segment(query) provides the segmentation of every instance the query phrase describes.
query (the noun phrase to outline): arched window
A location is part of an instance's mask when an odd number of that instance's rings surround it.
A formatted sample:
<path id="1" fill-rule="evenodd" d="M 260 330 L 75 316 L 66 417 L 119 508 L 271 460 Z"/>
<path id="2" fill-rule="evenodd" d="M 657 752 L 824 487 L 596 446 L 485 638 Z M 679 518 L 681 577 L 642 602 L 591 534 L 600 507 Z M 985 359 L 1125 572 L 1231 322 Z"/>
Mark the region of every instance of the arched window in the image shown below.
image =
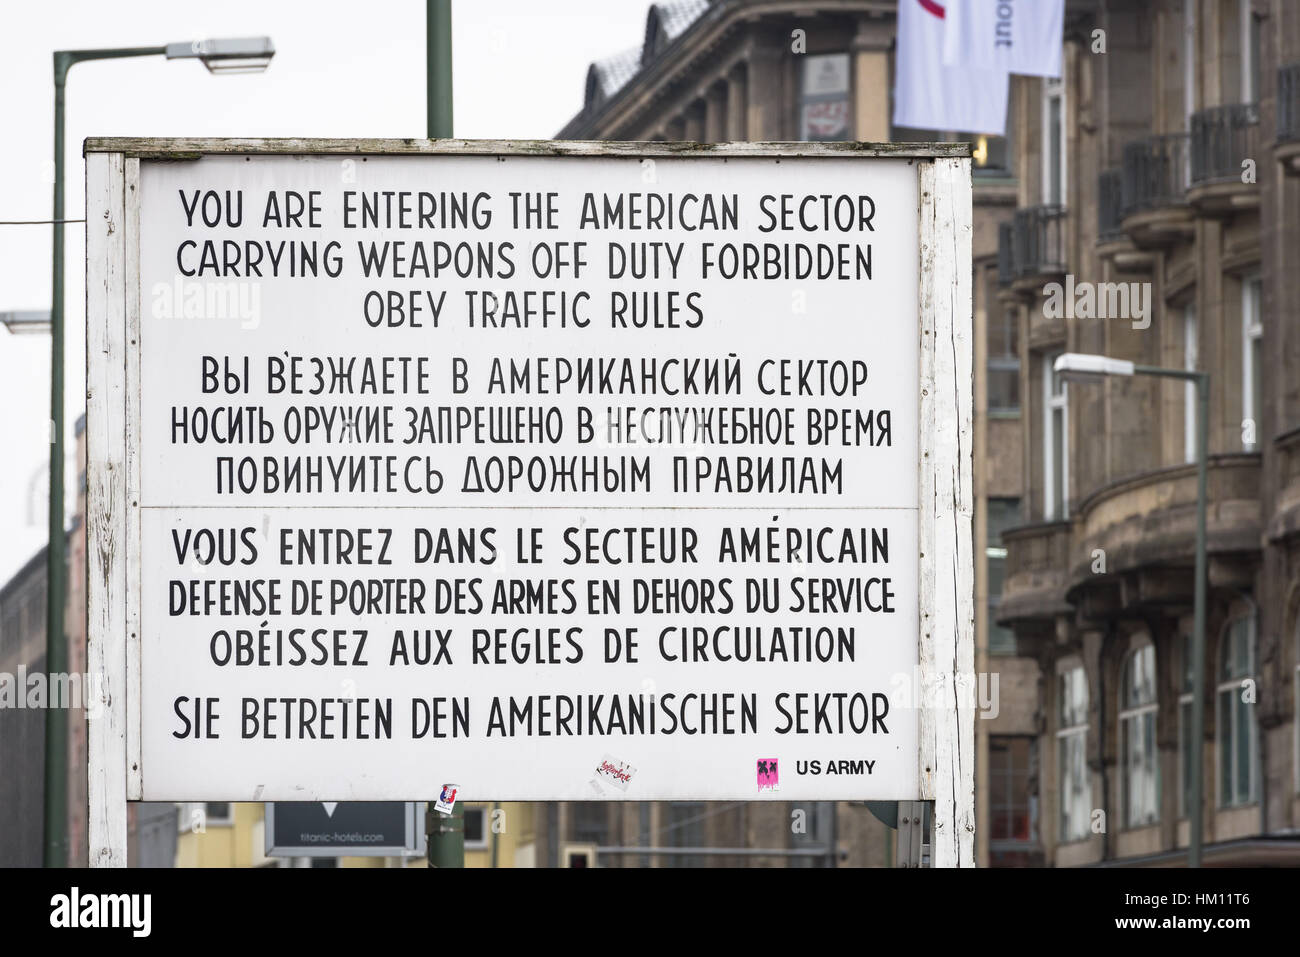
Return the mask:
<path id="1" fill-rule="evenodd" d="M 1075 665 L 1059 674 L 1057 719 L 1059 804 L 1060 808 L 1060 837 L 1063 842 L 1080 840 L 1088 837 L 1091 806 L 1091 790 L 1086 755 L 1088 723 L 1088 684 L 1084 667 Z"/>
<path id="2" fill-rule="evenodd" d="M 1256 619 L 1252 614 L 1233 619 L 1225 629 L 1220 642 L 1217 693 L 1216 730 L 1219 779 L 1219 806 L 1230 807 L 1253 803 L 1256 799 L 1256 781 L 1258 769 L 1258 739 L 1255 715 Z"/>
<path id="3" fill-rule="evenodd" d="M 1298 613 L 1294 625 L 1294 647 L 1295 659 L 1294 682 L 1294 701 L 1300 710 L 1300 613 Z M 1295 790 L 1300 793 L 1300 714 L 1294 719 L 1296 750 L 1294 762 Z"/>
<path id="4" fill-rule="evenodd" d="M 1130 653 L 1124 664 L 1120 700 L 1119 725 L 1121 744 L 1122 791 L 1125 826 L 1132 828 L 1154 824 L 1159 818 L 1159 779 L 1156 746 L 1156 724 L 1157 700 L 1154 646 L 1148 642 Z"/>

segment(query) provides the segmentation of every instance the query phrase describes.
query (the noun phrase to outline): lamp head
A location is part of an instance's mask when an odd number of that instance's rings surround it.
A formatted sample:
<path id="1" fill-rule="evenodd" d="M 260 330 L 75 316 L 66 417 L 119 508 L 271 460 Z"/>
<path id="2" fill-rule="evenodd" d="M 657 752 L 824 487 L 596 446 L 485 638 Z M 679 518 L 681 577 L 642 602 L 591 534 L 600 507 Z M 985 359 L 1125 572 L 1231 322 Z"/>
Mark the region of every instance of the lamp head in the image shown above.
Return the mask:
<path id="1" fill-rule="evenodd" d="M 262 72 L 267 68 L 275 53 L 274 45 L 269 37 L 248 37 L 244 38 L 224 38 L 167 44 L 165 54 L 168 59 L 187 58 L 197 58 L 213 73 L 233 74 Z"/>

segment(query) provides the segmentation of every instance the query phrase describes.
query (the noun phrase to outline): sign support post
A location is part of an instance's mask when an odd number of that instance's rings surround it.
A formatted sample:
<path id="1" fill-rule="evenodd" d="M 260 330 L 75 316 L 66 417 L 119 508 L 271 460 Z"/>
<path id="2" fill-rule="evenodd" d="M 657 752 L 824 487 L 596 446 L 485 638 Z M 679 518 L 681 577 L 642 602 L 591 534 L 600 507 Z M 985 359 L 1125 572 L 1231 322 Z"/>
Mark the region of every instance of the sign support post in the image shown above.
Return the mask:
<path id="1" fill-rule="evenodd" d="M 972 525 L 973 510 L 972 447 L 973 380 L 971 280 L 972 185 L 969 159 L 938 159 L 920 169 L 921 337 L 920 589 L 921 799 L 935 801 L 932 859 L 934 867 L 974 867 L 974 746 L 975 690 Z"/>

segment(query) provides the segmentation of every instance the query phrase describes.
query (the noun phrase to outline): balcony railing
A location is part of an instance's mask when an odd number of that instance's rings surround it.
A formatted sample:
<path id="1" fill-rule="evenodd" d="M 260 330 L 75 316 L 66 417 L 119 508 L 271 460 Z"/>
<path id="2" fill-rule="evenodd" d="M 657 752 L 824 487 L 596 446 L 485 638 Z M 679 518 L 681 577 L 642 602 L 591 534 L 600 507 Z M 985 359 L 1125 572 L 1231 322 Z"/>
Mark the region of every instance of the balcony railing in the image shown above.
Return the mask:
<path id="1" fill-rule="evenodd" d="M 1259 158 L 1259 112 L 1257 103 L 1220 106 L 1199 111 L 1192 116 L 1191 129 L 1191 185 L 1196 186 L 1219 182 L 1240 181 L 1245 160 Z"/>
<path id="2" fill-rule="evenodd" d="M 1150 137 L 1126 144 L 1123 151 L 1122 216 L 1185 203 L 1185 192 L 1188 186 L 1190 168 L 1189 145 L 1190 137 L 1188 133 L 1174 133 Z"/>
<path id="3" fill-rule="evenodd" d="M 1009 285 L 1015 279 L 1014 256 L 1014 227 L 1012 223 L 1006 222 L 998 225 L 998 241 L 997 256 L 998 278 L 999 284 L 1003 286 Z"/>
<path id="4" fill-rule="evenodd" d="M 1066 208 L 1059 205 L 1044 205 L 1017 210 L 1013 223 L 1013 258 L 1015 277 L 1021 278 L 1065 273 L 1066 269 L 1065 240 L 1065 226 Z"/>
<path id="5" fill-rule="evenodd" d="M 1098 242 L 1111 242 L 1124 236 L 1121 226 L 1122 175 L 1120 169 L 1108 169 L 1099 174 L 1098 187 Z"/>
<path id="6" fill-rule="evenodd" d="M 1300 140 L 1300 62 L 1278 68 L 1277 116 L 1277 138 L 1280 143 Z"/>

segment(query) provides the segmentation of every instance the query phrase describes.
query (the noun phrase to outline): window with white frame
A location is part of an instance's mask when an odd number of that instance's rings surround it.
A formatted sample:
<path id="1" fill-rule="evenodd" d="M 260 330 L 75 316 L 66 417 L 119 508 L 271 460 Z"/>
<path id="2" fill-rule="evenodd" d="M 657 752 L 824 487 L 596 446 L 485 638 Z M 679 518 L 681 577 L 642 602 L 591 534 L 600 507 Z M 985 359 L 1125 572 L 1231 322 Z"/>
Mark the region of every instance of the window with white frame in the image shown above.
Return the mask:
<path id="1" fill-rule="evenodd" d="M 1257 100 L 1260 90 L 1260 19 L 1254 15 L 1252 0 L 1238 0 L 1240 57 L 1241 69 L 1241 103 L 1253 103 Z"/>
<path id="2" fill-rule="evenodd" d="M 1043 419 L 1044 503 L 1043 516 L 1045 520 L 1059 520 L 1068 517 L 1068 483 L 1069 465 L 1067 384 L 1061 375 L 1054 370 L 1054 364 L 1060 353 L 1044 355 L 1042 368 L 1043 390 Z"/>
<path id="3" fill-rule="evenodd" d="M 1064 205 L 1066 201 L 1067 183 L 1065 88 L 1064 81 L 1059 78 L 1043 78 L 1042 130 L 1042 202 L 1046 205 Z"/>
<path id="4" fill-rule="evenodd" d="M 1190 634 L 1183 634 L 1181 646 L 1181 668 L 1182 672 L 1178 705 L 1179 775 L 1178 813 L 1181 818 L 1186 816 L 1190 793 L 1191 778 L 1192 740 L 1191 734 L 1192 722 L 1192 707 L 1194 699 L 1194 685 L 1192 647 L 1192 639 Z"/>
<path id="5" fill-rule="evenodd" d="M 1296 614 L 1295 641 L 1296 668 L 1294 693 L 1295 697 L 1291 701 L 1300 702 L 1300 614 Z M 1294 763 L 1296 792 L 1300 792 L 1300 707 L 1296 707 L 1296 713 L 1294 721 L 1295 727 L 1296 753 Z"/>
<path id="6" fill-rule="evenodd" d="M 1091 797 L 1090 778 L 1086 758 L 1088 723 L 1088 685 L 1083 666 L 1077 665 L 1061 671 L 1058 680 L 1057 732 L 1060 838 L 1063 843 L 1087 838 L 1090 829 Z"/>
<path id="7" fill-rule="evenodd" d="M 1195 382 L 1188 381 L 1184 385 L 1184 460 L 1189 463 L 1197 460 L 1197 391 Z M 1198 329 L 1196 309 L 1194 301 L 1183 308 L 1183 367 L 1185 371 L 1195 371 L 1198 365 L 1199 355 Z"/>
<path id="8" fill-rule="evenodd" d="M 1020 414 L 1020 364 L 1018 326 L 1018 309 L 1013 306 L 996 307 L 996 276 L 991 276 L 988 300 L 991 304 L 988 314 L 986 335 L 987 347 L 987 409 L 990 417 L 1012 417 Z"/>
<path id="9" fill-rule="evenodd" d="M 850 139 L 850 61 L 847 53 L 802 56 L 799 126 L 801 141 L 837 141 Z"/>
<path id="10" fill-rule="evenodd" d="M 1235 618 L 1226 627 L 1220 642 L 1216 711 L 1216 746 L 1218 762 L 1218 804 L 1223 808 L 1253 803 L 1256 799 L 1256 779 L 1258 771 L 1258 738 L 1255 715 L 1256 618 L 1251 614 Z"/>
<path id="11" fill-rule="evenodd" d="M 1119 716 L 1121 745 L 1122 793 L 1125 826 L 1131 828 L 1143 827 L 1155 823 L 1159 817 L 1159 780 L 1156 738 L 1157 697 L 1154 646 L 1148 641 L 1129 654 L 1124 664 Z"/>
<path id="12" fill-rule="evenodd" d="M 1263 329 L 1261 308 L 1262 292 L 1262 283 L 1259 277 L 1247 277 L 1241 284 L 1242 296 L 1242 428 L 1243 448 L 1247 451 L 1257 451 L 1260 446 L 1261 437 L 1259 433 L 1263 401 L 1262 353 L 1263 343 Z"/>
<path id="13" fill-rule="evenodd" d="M 463 812 L 463 831 L 465 848 L 471 850 L 479 850 L 488 848 L 487 827 L 487 809 L 483 806 L 477 806 L 465 805 Z"/>

